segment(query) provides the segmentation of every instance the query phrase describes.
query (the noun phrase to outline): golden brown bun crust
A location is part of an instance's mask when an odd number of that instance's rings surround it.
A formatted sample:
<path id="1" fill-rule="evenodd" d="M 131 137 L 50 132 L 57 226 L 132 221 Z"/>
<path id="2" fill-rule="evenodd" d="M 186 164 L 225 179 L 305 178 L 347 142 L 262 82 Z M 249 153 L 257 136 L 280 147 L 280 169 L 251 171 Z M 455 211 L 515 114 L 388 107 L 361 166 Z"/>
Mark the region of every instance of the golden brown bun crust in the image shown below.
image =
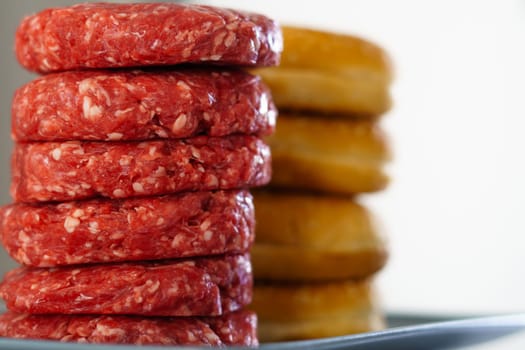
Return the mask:
<path id="1" fill-rule="evenodd" d="M 337 336 L 378 330 L 384 327 L 383 317 L 379 310 L 375 296 L 369 281 L 355 282 L 345 281 L 324 284 L 280 285 L 255 285 L 253 302 L 250 308 L 257 312 L 259 322 L 258 329 L 260 342 L 267 342 L 308 339 Z"/>
<path id="2" fill-rule="evenodd" d="M 357 67 L 364 68 L 377 73 L 384 78 L 385 83 L 391 82 L 392 76 L 392 67 L 390 59 L 382 48 L 367 40 L 351 35 L 312 29 L 288 26 L 283 26 L 282 28 L 284 43 L 284 48 L 281 60 L 280 67 L 308 68 L 312 68 L 323 71 L 331 71 L 340 72 L 350 68 Z"/>
<path id="3" fill-rule="evenodd" d="M 364 192 L 373 192 L 385 188 L 388 183 L 388 176 L 383 172 L 383 167 L 390 157 L 390 153 L 385 136 L 380 129 L 378 125 L 368 121 L 314 118 L 302 115 L 281 113 L 280 117 L 277 123 L 276 133 L 267 139 L 272 150 L 273 170 L 272 180 L 270 185 L 274 187 L 300 189 L 338 194 L 354 194 Z"/>
<path id="4" fill-rule="evenodd" d="M 379 235 L 372 216 L 365 208 L 348 198 L 296 193 L 266 192 L 254 192 L 254 204 L 256 208 L 256 241 L 251 253 L 255 278 L 261 280 L 296 281 L 321 281 L 367 277 L 383 267 L 387 259 L 387 250 L 383 238 Z"/>
<path id="5" fill-rule="evenodd" d="M 379 46 L 358 37 L 310 29 L 283 26 L 284 49 L 279 67 L 255 70 L 270 87 L 276 104 L 281 110 L 305 110 L 317 112 L 354 116 L 377 117 L 390 109 L 391 103 L 389 88 L 392 78 L 392 70 L 390 60 L 385 52 Z"/>
<path id="6" fill-rule="evenodd" d="M 303 248 L 289 247 L 265 244 L 256 244 L 252 249 L 252 260 L 255 277 L 262 280 L 285 281 L 320 281 L 339 280 L 349 278 L 363 278 L 376 272 L 384 266 L 387 259 L 387 254 L 385 250 L 368 250 L 349 253 L 322 251 L 313 251 Z"/>

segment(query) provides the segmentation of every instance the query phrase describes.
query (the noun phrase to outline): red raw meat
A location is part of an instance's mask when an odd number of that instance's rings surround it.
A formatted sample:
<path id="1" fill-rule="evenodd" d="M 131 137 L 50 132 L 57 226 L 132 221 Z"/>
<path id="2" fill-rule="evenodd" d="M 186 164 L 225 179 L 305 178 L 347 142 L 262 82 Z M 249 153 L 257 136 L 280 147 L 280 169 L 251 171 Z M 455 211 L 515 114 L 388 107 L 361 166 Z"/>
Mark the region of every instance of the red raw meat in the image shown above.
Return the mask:
<path id="1" fill-rule="evenodd" d="M 215 316 L 239 310 L 251 302 L 253 278 L 249 254 L 162 262 L 149 262 L 78 266 L 46 269 L 22 267 L 8 272 L 0 286 L 0 297 L 5 300 L 7 308 L 14 312 L 37 314 L 107 314 L 165 316 Z"/>
<path id="2" fill-rule="evenodd" d="M 204 136 L 181 140 L 132 142 L 81 142 L 75 141 L 65 142 L 19 143 L 15 145 L 12 169 L 11 193 L 15 201 L 23 202 L 72 200 L 101 196 L 115 198 L 168 194 L 189 191 L 199 191 L 223 189 L 234 189 L 267 184 L 271 175 L 271 160 L 269 147 L 260 139 L 254 136 L 233 135 L 228 137 L 216 138 Z"/>
<path id="3" fill-rule="evenodd" d="M 254 238 L 254 212 L 252 196 L 247 190 L 239 191 L 193 192 L 176 195 L 118 200 L 98 199 L 74 202 L 35 204 L 15 204 L 4 207 L 0 214 L 0 234 L 5 248 L 15 260 L 25 265 L 41 267 L 90 263 L 164 259 L 246 252 L 252 245 Z"/>
<path id="4" fill-rule="evenodd" d="M 260 78 L 239 70 L 196 70 L 186 69 L 177 71 L 74 71 L 48 75 L 34 80 L 16 91 L 12 106 L 12 133 L 15 141 L 114 140 L 141 140 L 157 138 L 185 138 L 199 135 L 224 136 L 236 133 L 245 134 L 267 135 L 273 132 L 277 113 L 270 94 Z"/>
<path id="5" fill-rule="evenodd" d="M 68 342 L 130 344 L 140 345 L 155 344 L 159 345 L 232 346 L 257 346 L 258 342 L 256 334 L 256 315 L 249 311 L 240 311 L 221 316 L 206 318 L 191 317 L 177 318 L 144 318 L 129 316 L 100 316 L 64 315 L 40 315 L 18 314 L 10 311 L 0 316 L 0 337 L 49 340 Z"/>
<path id="6" fill-rule="evenodd" d="M 261 15 L 205 6 L 169 3 L 147 4 L 119 4 L 99 3 L 97 4 L 81 4 L 64 8 L 48 9 L 24 19 L 16 31 L 15 50 L 19 62 L 28 69 L 40 72 L 62 71 L 83 68 L 106 68 L 194 63 L 262 66 L 277 65 L 283 45 L 280 29 L 274 21 Z"/>

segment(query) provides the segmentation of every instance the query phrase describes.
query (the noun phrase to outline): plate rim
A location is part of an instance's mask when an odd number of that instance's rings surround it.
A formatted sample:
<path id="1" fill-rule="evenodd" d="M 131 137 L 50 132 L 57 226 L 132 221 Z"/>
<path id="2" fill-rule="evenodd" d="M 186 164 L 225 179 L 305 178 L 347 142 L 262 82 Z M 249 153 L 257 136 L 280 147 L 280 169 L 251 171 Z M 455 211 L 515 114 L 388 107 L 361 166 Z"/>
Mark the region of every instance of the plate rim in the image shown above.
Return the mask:
<path id="1" fill-rule="evenodd" d="M 389 315 L 390 320 L 396 317 L 407 318 L 421 318 L 422 322 L 427 319 L 426 323 L 387 328 L 383 330 L 351 335 L 346 335 L 320 339 L 280 342 L 262 343 L 258 349 L 265 350 L 281 349 L 285 350 L 308 349 L 343 349 L 355 347 L 371 346 L 379 342 L 398 341 L 416 336 L 423 337 L 452 331 L 471 332 L 478 332 L 482 330 L 492 330 L 494 334 L 490 334 L 484 340 L 469 342 L 465 344 L 477 344 L 525 330 L 525 313 L 518 313 L 484 316 L 475 316 L 447 319 L 443 316 L 439 316 L 397 313 Z M 136 345 L 70 343 L 45 340 L 36 340 L 5 338 L 0 338 L 0 349 L 70 350 L 130 350 L 187 349 L 206 349 L 201 347 L 187 347 L 151 345 L 137 347 Z M 237 347 L 234 349 L 254 349 L 243 347 Z"/>
<path id="2" fill-rule="evenodd" d="M 504 314 L 485 316 L 470 316 L 458 318 L 447 319 L 443 316 L 429 316 L 439 320 L 437 321 L 430 319 L 425 323 L 387 328 L 383 330 L 351 335 L 346 335 L 321 339 L 266 343 L 261 345 L 260 349 L 304 349 L 313 346 L 338 349 L 344 347 L 364 345 L 365 343 L 378 340 L 385 341 L 414 336 L 423 336 L 427 333 L 432 333 L 462 330 L 468 332 L 474 332 L 483 329 L 499 330 L 498 334 L 486 338 L 494 339 L 517 332 L 521 330 L 525 330 L 525 313 L 512 313 L 510 314 Z M 420 318 L 422 320 L 427 316 L 419 316 L 416 314 L 405 314 L 398 313 L 389 317 L 393 317 Z M 481 342 L 468 342 L 468 344 L 475 344 Z"/>

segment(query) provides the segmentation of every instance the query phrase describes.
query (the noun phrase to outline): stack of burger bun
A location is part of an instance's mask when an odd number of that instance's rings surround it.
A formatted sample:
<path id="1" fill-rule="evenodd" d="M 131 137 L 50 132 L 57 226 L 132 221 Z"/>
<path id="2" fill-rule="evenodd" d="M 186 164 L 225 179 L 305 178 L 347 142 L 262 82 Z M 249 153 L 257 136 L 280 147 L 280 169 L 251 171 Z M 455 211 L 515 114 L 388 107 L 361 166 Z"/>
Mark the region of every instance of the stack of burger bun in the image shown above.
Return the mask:
<path id="1" fill-rule="evenodd" d="M 360 202 L 360 194 L 381 191 L 389 181 L 383 169 L 389 158 L 389 148 L 378 123 L 381 117 L 391 106 L 389 87 L 392 77 L 390 62 L 385 52 L 374 44 L 356 37 L 302 28 L 283 27 L 284 49 L 280 66 L 256 70 L 271 89 L 280 114 L 276 133 L 268 138 L 273 157 L 273 177 L 269 188 L 254 195 L 257 212 L 256 242 L 252 254 L 256 282 L 253 307 L 259 316 L 259 334 L 261 341 L 278 341 L 327 337 L 377 330 L 383 326 L 383 317 L 374 294 L 372 277 L 387 263 L 387 248 L 371 214 Z"/>

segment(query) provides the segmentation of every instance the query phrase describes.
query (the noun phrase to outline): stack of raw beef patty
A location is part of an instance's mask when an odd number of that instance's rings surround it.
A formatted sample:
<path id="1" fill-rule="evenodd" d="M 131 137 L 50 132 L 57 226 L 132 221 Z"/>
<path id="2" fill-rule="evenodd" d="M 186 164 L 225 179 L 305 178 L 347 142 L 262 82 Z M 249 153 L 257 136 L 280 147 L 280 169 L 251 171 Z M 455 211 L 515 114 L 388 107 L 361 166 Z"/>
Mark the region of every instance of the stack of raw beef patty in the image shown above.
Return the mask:
<path id="1" fill-rule="evenodd" d="M 252 278 L 249 250 L 254 239 L 254 208 L 248 188 L 265 184 L 270 180 L 270 152 L 260 138 L 274 130 L 276 113 L 270 94 L 259 78 L 231 67 L 277 65 L 283 41 L 277 24 L 263 16 L 207 7 L 170 4 L 93 4 L 46 10 L 23 20 L 16 34 L 16 53 L 23 67 L 46 74 L 16 91 L 13 103 L 13 136 L 16 142 L 12 164 L 12 195 L 16 203 L 2 208 L 0 228 L 4 245 L 13 258 L 25 265 L 8 273 L 0 286 L 0 294 L 10 311 L 0 317 L 0 336 L 92 342 L 222 345 L 257 345 L 255 314 L 243 309 L 252 299 Z M 182 63 L 204 63 L 209 67 L 195 66 L 171 66 Z M 209 63 L 223 65 L 212 69 Z"/>

